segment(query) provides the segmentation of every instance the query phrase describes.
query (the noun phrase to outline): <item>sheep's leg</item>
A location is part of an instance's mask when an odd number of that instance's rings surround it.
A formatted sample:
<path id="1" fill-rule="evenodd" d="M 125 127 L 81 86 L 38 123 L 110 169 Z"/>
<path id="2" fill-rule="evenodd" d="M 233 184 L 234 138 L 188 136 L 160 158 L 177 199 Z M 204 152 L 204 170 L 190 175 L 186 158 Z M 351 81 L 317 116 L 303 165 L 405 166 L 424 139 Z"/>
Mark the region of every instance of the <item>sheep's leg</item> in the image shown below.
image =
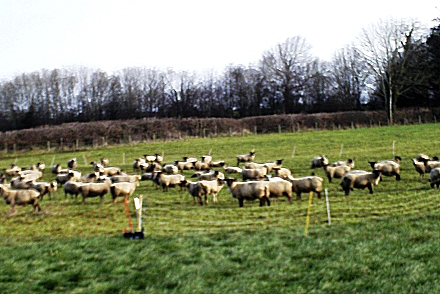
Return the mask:
<path id="1" fill-rule="evenodd" d="M 269 197 L 266 196 L 265 199 L 269 207 L 271 204 Z"/>
<path id="2" fill-rule="evenodd" d="M 265 202 L 265 197 L 261 197 L 263 198 L 260 198 L 260 207 L 264 206 Z"/>
<path id="3" fill-rule="evenodd" d="M 288 195 L 289 196 L 286 196 L 290 204 L 292 204 L 293 203 L 292 198 L 292 197 Z"/>
<path id="4" fill-rule="evenodd" d="M 34 202 L 33 206 L 34 208 L 34 213 L 41 210 L 41 209 L 38 202 Z"/>
<path id="5" fill-rule="evenodd" d="M 400 181 L 401 179 L 400 174 L 396 173 L 395 175 L 396 177 L 396 181 Z"/>
<path id="6" fill-rule="evenodd" d="M 370 194 L 373 194 L 373 190 L 372 185 L 370 182 L 367 186 L 368 189 Z"/>
<path id="7" fill-rule="evenodd" d="M 239 201 L 239 207 L 244 207 L 244 199 L 241 198 L 237 201 Z"/>
<path id="8" fill-rule="evenodd" d="M 297 195 L 296 199 L 298 200 L 302 200 L 301 196 L 301 192 L 298 192 L 296 193 Z"/>

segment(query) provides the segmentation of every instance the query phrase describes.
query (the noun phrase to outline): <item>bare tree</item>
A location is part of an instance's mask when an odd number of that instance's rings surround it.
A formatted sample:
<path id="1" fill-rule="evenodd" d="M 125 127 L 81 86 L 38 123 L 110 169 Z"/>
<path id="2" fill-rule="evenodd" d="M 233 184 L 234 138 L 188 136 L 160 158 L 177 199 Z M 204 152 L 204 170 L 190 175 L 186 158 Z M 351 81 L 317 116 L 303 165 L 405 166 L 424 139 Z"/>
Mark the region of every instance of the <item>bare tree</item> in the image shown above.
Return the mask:
<path id="1" fill-rule="evenodd" d="M 283 43 L 278 44 L 273 48 L 263 53 L 263 56 L 261 62 L 261 70 L 268 81 L 275 82 L 281 90 L 284 100 L 284 112 L 288 113 L 292 113 L 298 110 L 299 102 L 302 101 L 308 65 L 313 62 L 313 58 L 310 52 L 311 47 L 304 38 L 297 36 L 289 38 Z"/>
<path id="2" fill-rule="evenodd" d="M 418 21 L 396 20 L 391 18 L 386 20 L 381 20 L 377 23 L 363 29 L 358 39 L 359 41 L 358 51 L 363 60 L 369 68 L 370 72 L 373 76 L 373 80 L 380 81 L 379 89 L 385 100 L 386 107 L 388 111 L 388 116 L 390 124 L 394 124 L 393 117 L 393 111 L 395 107 L 395 102 L 397 98 L 395 94 L 395 85 L 398 71 L 400 70 L 392 67 L 398 64 L 403 65 L 404 62 L 398 63 L 394 62 L 396 58 L 412 58 L 411 54 L 402 55 L 403 49 L 409 35 L 416 39 L 422 38 L 423 34 Z"/>

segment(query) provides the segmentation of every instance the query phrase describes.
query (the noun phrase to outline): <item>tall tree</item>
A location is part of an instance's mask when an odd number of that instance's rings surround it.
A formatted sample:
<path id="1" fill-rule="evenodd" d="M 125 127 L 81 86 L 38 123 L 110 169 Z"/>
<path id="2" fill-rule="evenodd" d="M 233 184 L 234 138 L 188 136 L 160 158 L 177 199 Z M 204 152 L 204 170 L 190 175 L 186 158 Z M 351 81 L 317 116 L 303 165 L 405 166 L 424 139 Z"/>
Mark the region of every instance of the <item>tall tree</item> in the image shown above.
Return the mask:
<path id="1" fill-rule="evenodd" d="M 275 82 L 281 91 L 283 98 L 284 113 L 293 113 L 300 110 L 300 102 L 303 98 L 303 94 L 307 72 L 307 67 L 313 62 L 313 58 L 310 52 L 311 47 L 304 38 L 297 36 L 288 39 L 283 43 L 278 44 L 273 48 L 263 53 L 261 64 L 261 70 L 267 80 Z"/>

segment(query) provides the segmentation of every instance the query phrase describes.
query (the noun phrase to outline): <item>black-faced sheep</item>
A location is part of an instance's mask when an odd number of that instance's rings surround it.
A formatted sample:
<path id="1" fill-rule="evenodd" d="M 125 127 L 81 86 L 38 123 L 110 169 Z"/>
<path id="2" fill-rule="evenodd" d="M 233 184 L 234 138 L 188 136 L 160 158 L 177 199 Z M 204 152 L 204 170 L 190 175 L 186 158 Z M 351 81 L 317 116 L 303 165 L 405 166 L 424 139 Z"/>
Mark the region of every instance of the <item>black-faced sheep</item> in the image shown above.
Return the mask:
<path id="1" fill-rule="evenodd" d="M 69 169 L 67 168 L 63 169 L 60 164 L 56 164 L 52 166 L 51 171 L 52 173 L 56 175 L 62 173 L 68 173 L 69 171 Z"/>
<path id="2" fill-rule="evenodd" d="M 208 204 L 208 197 L 209 195 L 213 195 L 213 202 L 217 204 L 217 196 L 220 191 L 223 187 L 225 183 L 225 179 L 216 178 L 218 179 L 208 180 L 203 180 L 199 181 L 199 185 L 201 190 L 201 195 L 204 195 L 206 204 Z"/>
<path id="3" fill-rule="evenodd" d="M 56 192 L 57 190 L 57 183 L 56 181 L 48 182 L 39 182 L 31 181 L 30 184 L 30 188 L 37 190 L 40 194 L 40 200 L 43 200 L 44 195 L 48 194 L 49 195 L 49 199 L 52 199 L 52 192 Z"/>
<path id="4" fill-rule="evenodd" d="M 74 195 L 75 195 L 75 200 L 80 193 L 79 189 L 83 184 L 79 182 L 73 181 L 66 181 L 68 182 L 64 183 L 63 187 L 65 195 L 65 198 L 67 198 L 67 194 Z"/>
<path id="5" fill-rule="evenodd" d="M 353 158 L 349 158 L 351 159 L 337 161 L 331 164 L 330 166 L 334 167 L 338 166 L 343 165 L 349 166 L 351 169 L 354 168 L 355 164 L 355 159 Z"/>
<path id="6" fill-rule="evenodd" d="M 177 174 L 179 171 L 178 167 L 176 165 L 172 164 L 168 164 L 164 165 L 162 169 L 165 173 L 170 174 Z"/>
<path id="7" fill-rule="evenodd" d="M 381 171 L 376 169 L 371 172 L 363 172 L 347 173 L 342 179 L 340 184 L 346 195 L 348 196 L 353 189 L 355 188 L 359 189 L 363 189 L 368 188 L 370 194 L 373 194 L 373 186 L 378 184 L 380 181 Z"/>
<path id="8" fill-rule="evenodd" d="M 190 170 L 195 168 L 195 162 L 183 161 L 174 161 L 174 166 L 175 164 L 182 173 L 185 170 Z"/>
<path id="9" fill-rule="evenodd" d="M 40 209 L 39 203 L 40 193 L 34 189 L 22 190 L 12 190 L 7 187 L 3 185 L 0 185 L 0 193 L 3 198 L 7 204 L 11 206 L 11 208 L 6 216 L 10 216 L 15 213 L 15 206 L 24 206 L 32 204 L 35 212 Z"/>
<path id="10" fill-rule="evenodd" d="M 222 165 L 222 166 L 225 172 L 228 174 L 238 173 L 241 174 L 242 170 L 240 167 L 228 166 L 225 164 Z"/>
<path id="11" fill-rule="evenodd" d="M 245 162 L 250 162 L 254 161 L 255 157 L 255 151 L 253 150 L 248 154 L 237 155 L 237 165 L 238 167 L 240 163 Z"/>
<path id="12" fill-rule="evenodd" d="M 274 167 L 273 169 L 275 178 L 276 177 L 279 177 L 283 179 L 287 179 L 288 177 L 292 176 L 292 175 L 291 171 L 287 168 L 283 167 Z"/>
<path id="13" fill-rule="evenodd" d="M 381 175 L 388 176 L 395 176 L 397 181 L 401 180 L 400 171 L 400 165 L 401 157 L 397 156 L 395 156 L 393 160 L 387 160 L 376 162 L 368 161 L 371 166 L 373 170 L 377 170 L 381 171 Z"/>
<path id="14" fill-rule="evenodd" d="M 133 182 L 120 182 L 114 183 L 110 186 L 110 190 L 113 200 L 114 205 L 117 201 L 117 197 L 121 197 L 128 198 L 134 193 L 139 184 L 138 180 Z"/>
<path id="15" fill-rule="evenodd" d="M 15 164 L 11 164 L 10 168 L 4 169 L 4 174 L 8 177 L 10 178 L 18 176 L 20 171 L 23 169 L 19 167 Z"/>
<path id="16" fill-rule="evenodd" d="M 203 206 L 202 197 L 202 191 L 200 187 L 199 182 L 194 182 L 186 180 L 184 180 L 178 185 L 182 188 L 186 187 L 190 195 L 194 197 L 194 203 L 196 202 L 196 198 L 201 206 L 202 204 Z"/>
<path id="17" fill-rule="evenodd" d="M 110 178 L 112 182 L 112 183 L 125 182 L 137 182 L 141 180 L 141 176 L 139 175 L 113 175 L 115 176 L 111 176 Z"/>
<path id="18" fill-rule="evenodd" d="M 77 159 L 75 158 L 71 158 L 73 159 L 68 160 L 67 165 L 69 169 L 73 169 L 77 167 Z"/>
<path id="19" fill-rule="evenodd" d="M 297 178 L 290 176 L 286 179 L 292 183 L 292 191 L 296 193 L 297 196 L 297 200 L 301 200 L 301 194 L 303 193 L 307 193 L 314 192 L 317 194 L 318 198 L 321 198 L 321 196 L 323 180 L 321 177 L 315 176 L 309 176 Z"/>
<path id="20" fill-rule="evenodd" d="M 260 200 L 260 206 L 264 206 L 267 201 L 268 206 L 270 206 L 270 190 L 268 181 L 256 181 L 242 182 L 238 182 L 233 178 L 226 178 L 225 180 L 228 186 L 228 189 L 232 196 L 237 199 L 239 203 L 239 207 L 244 207 L 244 200 L 251 201 L 258 199 Z"/>
<path id="21" fill-rule="evenodd" d="M 324 167 L 324 166 L 329 164 L 329 160 L 328 159 L 325 155 L 323 155 L 315 157 L 312 159 L 311 168 L 319 168 Z"/>

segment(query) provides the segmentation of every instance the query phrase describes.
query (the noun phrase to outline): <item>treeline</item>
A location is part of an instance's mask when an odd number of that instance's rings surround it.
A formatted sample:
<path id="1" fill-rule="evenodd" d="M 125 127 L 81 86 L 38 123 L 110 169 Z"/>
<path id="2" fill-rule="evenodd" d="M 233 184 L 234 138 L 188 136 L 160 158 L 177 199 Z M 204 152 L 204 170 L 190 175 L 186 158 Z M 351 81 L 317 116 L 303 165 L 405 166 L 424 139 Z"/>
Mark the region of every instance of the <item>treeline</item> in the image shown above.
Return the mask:
<path id="1" fill-rule="evenodd" d="M 304 113 L 314 113 L 371 110 L 384 110 L 392 124 L 394 110 L 401 107 L 440 107 L 440 25 L 425 31 L 417 22 L 389 20 L 380 22 L 362 31 L 356 44 L 348 45 L 335 53 L 331 61 L 323 61 L 311 55 L 310 45 L 300 36 L 290 38 L 263 53 L 258 63 L 247 66 L 230 64 L 221 74 L 214 72 L 200 73 L 149 68 L 127 68 L 112 74 L 96 69 L 84 68 L 43 70 L 31 73 L 24 73 L 0 84 L 0 130 L 4 131 L 30 128 L 43 125 L 55 125 L 64 123 L 149 118 L 243 118 L 253 116 Z"/>

